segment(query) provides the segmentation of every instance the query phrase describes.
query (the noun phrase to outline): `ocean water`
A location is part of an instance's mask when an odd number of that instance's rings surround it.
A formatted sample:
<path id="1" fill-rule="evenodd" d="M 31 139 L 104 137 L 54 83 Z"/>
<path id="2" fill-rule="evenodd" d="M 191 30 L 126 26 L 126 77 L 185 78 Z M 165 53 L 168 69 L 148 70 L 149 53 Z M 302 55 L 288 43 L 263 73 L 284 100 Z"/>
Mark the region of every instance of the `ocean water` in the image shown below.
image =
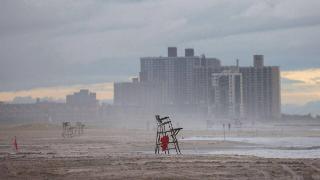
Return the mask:
<path id="1" fill-rule="evenodd" d="M 228 147 L 224 149 L 215 149 L 213 146 L 212 149 L 202 150 L 195 149 L 186 151 L 185 153 L 190 154 L 213 154 L 240 155 L 251 155 L 260 157 L 271 158 L 320 158 L 320 137 L 226 137 L 226 141 L 235 142 L 241 142 L 247 144 L 236 145 L 233 147 Z M 224 141 L 224 137 L 196 136 L 194 137 L 189 137 L 179 140 L 182 141 Z"/>

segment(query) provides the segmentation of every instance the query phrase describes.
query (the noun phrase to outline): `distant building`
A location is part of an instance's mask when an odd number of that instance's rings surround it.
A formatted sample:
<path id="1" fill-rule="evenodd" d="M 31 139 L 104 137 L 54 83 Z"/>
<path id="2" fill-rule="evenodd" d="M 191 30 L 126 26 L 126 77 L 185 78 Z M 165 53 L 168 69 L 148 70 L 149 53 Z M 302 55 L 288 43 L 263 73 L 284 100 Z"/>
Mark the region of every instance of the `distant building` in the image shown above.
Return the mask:
<path id="1" fill-rule="evenodd" d="M 214 117 L 219 118 L 238 119 L 243 117 L 243 105 L 242 78 L 242 74 L 238 72 L 234 72 L 226 70 L 220 73 L 212 73 L 211 78 L 212 84 L 210 90 L 210 96 L 211 94 L 209 105 L 209 113 Z"/>
<path id="2" fill-rule="evenodd" d="M 75 92 L 75 93 L 71 95 L 67 95 L 66 98 L 66 103 L 67 105 L 78 106 L 97 106 L 98 104 L 98 100 L 96 98 L 96 93 L 88 92 L 90 91 L 86 89 L 82 89 L 78 92 Z"/>
<path id="3" fill-rule="evenodd" d="M 0 121 L 11 122 L 48 122 L 46 121 L 55 122 L 62 122 L 66 121 L 75 122 L 84 122 L 103 121 L 107 120 L 110 121 L 116 119 L 116 110 L 112 107 L 104 105 L 100 106 L 96 98 L 96 94 L 88 91 L 89 90 L 80 90 L 80 91 L 66 97 L 66 102 L 61 103 L 55 102 L 48 100 L 40 100 L 38 97 L 36 102 L 30 103 L 19 104 L 7 103 L 0 103 Z"/>
<path id="4" fill-rule="evenodd" d="M 263 55 L 254 55 L 254 67 L 240 67 L 240 73 L 242 74 L 243 82 L 243 100 L 244 110 L 247 117 L 257 119 L 279 119 L 281 116 L 281 108 L 280 85 L 280 71 L 278 66 L 264 66 L 264 62 Z"/>
<path id="5" fill-rule="evenodd" d="M 114 104 L 118 106 L 129 107 L 140 107 L 142 111 L 148 108 L 155 108 L 148 111 L 151 112 L 158 112 L 162 110 L 166 112 L 195 114 L 199 112 L 205 116 L 210 115 L 219 118 L 230 118 L 234 119 L 243 117 L 247 119 L 275 119 L 280 118 L 281 114 L 280 83 L 280 71 L 278 66 L 264 66 L 264 59 L 263 55 L 254 55 L 254 67 L 239 67 L 239 60 L 235 66 L 221 66 L 220 60 L 215 58 L 208 58 L 204 56 L 196 56 L 193 48 L 186 48 L 184 56 L 178 56 L 176 47 L 168 47 L 168 57 L 144 57 L 140 58 L 140 67 L 139 78 L 135 78 L 132 82 L 114 83 Z"/>
<path id="6" fill-rule="evenodd" d="M 144 107 L 156 106 L 162 104 L 163 104 L 163 92 L 161 86 L 161 85 L 154 83 L 141 83 L 135 78 L 130 82 L 125 82 L 115 83 L 114 86 L 114 105 L 119 106 L 146 106 Z"/>
<path id="7" fill-rule="evenodd" d="M 178 48 L 172 47 L 168 47 L 168 57 L 144 57 L 140 59 L 141 66 L 140 77 L 141 83 L 155 83 L 162 87 L 163 91 L 163 104 L 174 105 L 178 106 L 185 105 L 193 105 L 206 104 L 208 94 L 209 78 L 211 73 L 220 68 L 220 60 L 213 58 L 207 58 L 204 56 L 194 56 L 194 50 L 189 48 L 185 50 L 185 56 L 179 57 L 176 52 Z"/>

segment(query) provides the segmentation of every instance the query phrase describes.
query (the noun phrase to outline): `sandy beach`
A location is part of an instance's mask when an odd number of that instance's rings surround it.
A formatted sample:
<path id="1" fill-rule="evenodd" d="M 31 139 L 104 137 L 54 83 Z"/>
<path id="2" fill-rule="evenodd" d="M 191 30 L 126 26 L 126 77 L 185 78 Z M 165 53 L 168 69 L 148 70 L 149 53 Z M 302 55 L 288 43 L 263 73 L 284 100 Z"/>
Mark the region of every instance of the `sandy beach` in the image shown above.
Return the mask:
<path id="1" fill-rule="evenodd" d="M 99 127 L 87 127 L 83 135 L 71 138 L 62 138 L 61 133 L 61 126 L 52 124 L 27 124 L 19 125 L 1 126 L 0 135 L 0 179 L 320 179 L 320 157 L 296 158 L 294 156 L 285 158 L 263 157 L 253 154 L 242 155 L 235 153 L 240 149 L 244 152 L 256 149 L 263 151 L 263 148 L 278 149 L 273 144 L 259 145 L 247 139 L 243 141 L 240 137 L 252 133 L 248 131 L 238 132 L 231 132 L 225 140 L 221 140 L 221 132 L 215 131 L 196 131 L 184 130 L 179 137 L 183 155 L 153 155 L 155 132 L 151 131 L 103 128 Z M 303 149 L 294 149 L 290 146 L 280 146 L 289 150 L 318 150 L 316 146 L 308 147 L 298 146 Z M 19 152 L 15 152 L 11 143 L 13 136 L 17 136 Z M 310 136 L 318 138 L 318 132 L 311 131 L 304 137 L 309 138 Z M 293 138 L 288 131 L 284 136 Z M 231 149 L 234 153 L 211 153 L 214 152 L 230 152 Z M 258 132 L 264 137 L 267 132 Z M 273 132 L 273 136 L 278 135 Z M 236 134 L 238 139 L 235 139 Z"/>

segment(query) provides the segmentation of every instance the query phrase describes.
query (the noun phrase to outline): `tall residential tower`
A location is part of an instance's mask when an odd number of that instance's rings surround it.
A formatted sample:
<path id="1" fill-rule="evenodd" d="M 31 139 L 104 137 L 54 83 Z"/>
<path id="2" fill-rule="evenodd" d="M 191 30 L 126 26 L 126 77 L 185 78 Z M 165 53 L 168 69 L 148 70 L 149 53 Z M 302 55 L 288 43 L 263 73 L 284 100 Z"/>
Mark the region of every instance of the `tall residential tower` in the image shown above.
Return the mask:
<path id="1" fill-rule="evenodd" d="M 264 55 L 254 55 L 254 66 L 248 67 L 239 67 L 239 63 L 237 60 L 237 66 L 221 66 L 220 60 L 213 58 L 208 58 L 203 55 L 199 56 L 195 55 L 194 49 L 190 48 L 185 49 L 185 56 L 178 56 L 177 47 L 168 47 L 168 57 L 142 57 L 140 60 L 140 68 L 139 79 L 135 79 L 134 82 L 120 83 L 115 83 L 114 104 L 125 107 L 140 107 L 151 112 L 157 112 L 163 110 L 163 112 L 169 111 L 173 113 L 199 113 L 204 115 L 203 117 L 216 119 L 237 119 L 241 118 L 250 119 L 277 119 L 281 117 L 280 80 L 280 71 L 278 66 L 264 66 Z"/>
<path id="2" fill-rule="evenodd" d="M 199 104 L 207 105 L 208 95 L 208 91 L 210 80 L 210 74 L 220 67 L 220 60 L 213 58 L 207 58 L 204 56 L 194 56 L 194 50 L 190 48 L 185 49 L 185 56 L 177 56 L 177 49 L 173 47 L 168 47 L 168 57 L 142 57 L 140 60 L 141 65 L 140 78 L 141 83 L 157 83 L 164 91 L 164 104 L 177 105 L 177 106 L 188 105 L 201 105 Z"/>
<path id="3" fill-rule="evenodd" d="M 281 116 L 281 108 L 280 85 L 280 71 L 278 66 L 264 66 L 264 62 L 263 55 L 254 55 L 254 67 L 240 67 L 240 73 L 242 74 L 243 82 L 243 101 L 244 109 L 246 117 L 256 119 L 279 119 Z"/>

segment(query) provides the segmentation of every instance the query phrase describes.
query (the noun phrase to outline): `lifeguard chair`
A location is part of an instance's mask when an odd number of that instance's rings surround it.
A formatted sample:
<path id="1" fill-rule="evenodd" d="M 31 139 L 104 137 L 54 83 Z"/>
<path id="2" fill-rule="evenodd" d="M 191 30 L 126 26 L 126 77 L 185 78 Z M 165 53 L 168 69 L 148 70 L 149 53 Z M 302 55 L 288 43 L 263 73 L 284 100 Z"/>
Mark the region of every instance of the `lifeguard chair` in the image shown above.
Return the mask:
<path id="1" fill-rule="evenodd" d="M 179 149 L 178 141 L 176 137 L 180 130 L 184 128 L 173 128 L 170 118 L 168 116 L 164 117 L 161 118 L 160 115 L 155 115 L 155 116 L 157 123 L 157 130 L 156 141 L 155 154 L 161 154 L 159 153 L 163 152 L 166 154 L 170 154 L 170 150 L 174 150 L 177 154 L 181 154 L 180 147 Z M 161 152 L 160 151 L 161 148 Z"/>
<path id="2" fill-rule="evenodd" d="M 62 124 L 63 126 L 63 130 L 62 135 L 65 139 L 66 137 L 69 138 L 73 137 L 74 133 L 74 129 L 76 128 L 72 127 L 70 122 L 63 122 Z"/>
<path id="3" fill-rule="evenodd" d="M 71 138 L 75 136 L 79 136 L 83 134 L 84 133 L 84 129 L 85 125 L 83 123 L 79 122 L 78 121 L 74 127 L 73 125 L 72 127 L 71 122 L 63 122 L 62 125 L 62 136 L 65 138 Z"/>

